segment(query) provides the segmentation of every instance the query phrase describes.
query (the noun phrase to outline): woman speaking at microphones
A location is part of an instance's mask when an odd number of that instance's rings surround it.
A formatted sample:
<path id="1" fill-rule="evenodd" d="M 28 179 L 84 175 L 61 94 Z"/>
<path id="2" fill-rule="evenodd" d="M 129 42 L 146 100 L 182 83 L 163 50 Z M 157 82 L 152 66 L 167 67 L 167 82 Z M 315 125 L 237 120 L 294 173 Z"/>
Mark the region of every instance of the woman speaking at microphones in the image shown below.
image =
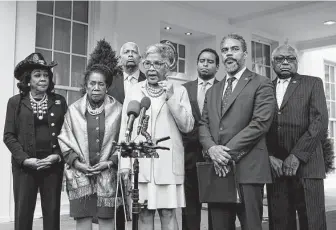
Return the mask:
<path id="1" fill-rule="evenodd" d="M 186 89 L 182 86 L 178 85 L 174 85 L 166 79 L 169 68 L 169 61 L 174 54 L 169 46 L 162 44 L 156 44 L 148 47 L 145 52 L 143 61 L 146 77 L 146 81 L 135 84 L 125 97 L 125 101 L 123 107 L 119 141 L 125 141 L 125 134 L 128 122 L 127 109 L 128 103 L 135 100 L 140 102 L 144 97 L 148 97 L 151 101 L 150 106 L 146 112 L 149 117 L 147 132 L 151 135 L 152 139 L 158 139 L 163 137 L 170 136 L 169 140 L 162 142 L 164 146 L 170 148 L 170 150 L 156 150 L 160 158 L 139 158 L 139 203 L 145 204 L 139 215 L 140 229 L 154 230 L 154 218 L 156 210 L 158 210 L 161 222 L 161 229 L 168 229 L 177 230 L 178 226 L 175 212 L 176 208 L 185 207 L 184 182 L 184 152 L 180 130 L 184 133 L 190 132 L 193 128 L 194 124 L 194 119 L 192 115 L 191 107 Z M 134 126 L 131 137 L 131 141 L 138 142 L 147 140 L 142 136 L 137 134 L 137 130 L 139 119 L 135 119 L 133 126 Z M 130 172 L 132 165 L 132 159 L 128 158 L 121 158 L 120 170 L 125 173 Z"/>

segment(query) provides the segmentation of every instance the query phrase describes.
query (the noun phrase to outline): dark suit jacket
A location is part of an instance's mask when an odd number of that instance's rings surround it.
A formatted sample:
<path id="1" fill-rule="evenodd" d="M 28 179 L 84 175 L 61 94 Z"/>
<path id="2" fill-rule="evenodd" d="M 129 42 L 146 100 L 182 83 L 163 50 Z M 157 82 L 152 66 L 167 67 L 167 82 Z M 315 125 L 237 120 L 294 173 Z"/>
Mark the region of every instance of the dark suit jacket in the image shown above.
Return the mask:
<path id="1" fill-rule="evenodd" d="M 199 133 L 198 129 L 202 111 L 200 111 L 198 104 L 197 98 L 198 88 L 198 79 L 182 84 L 187 90 L 192 110 L 192 112 L 195 122 L 193 130 L 188 134 L 182 133 L 182 138 L 184 146 L 185 154 L 185 169 L 188 170 L 196 168 L 196 162 L 204 161 L 202 153 L 202 147 L 199 141 Z M 218 83 L 218 79 L 214 79 L 214 84 Z"/>
<path id="2" fill-rule="evenodd" d="M 125 96 L 124 85 L 124 78 L 122 72 L 120 75 L 116 76 L 113 80 L 111 87 L 108 90 L 107 94 L 108 94 L 113 97 L 122 104 L 124 103 Z M 140 82 L 146 80 L 146 77 L 144 73 L 140 71 L 138 82 Z"/>
<path id="3" fill-rule="evenodd" d="M 271 182 L 271 176 L 269 159 L 265 136 L 271 124 L 273 118 L 275 102 L 274 91 L 274 87 L 272 83 L 268 78 L 261 76 L 246 69 L 234 89 L 228 101 L 227 107 L 223 114 L 221 112 L 221 103 L 226 77 L 207 91 L 202 117 L 199 129 L 200 141 L 205 151 L 215 145 L 225 145 L 236 153 L 234 157 L 238 158 L 237 165 L 237 178 L 239 183 L 267 183 Z"/>
<path id="4" fill-rule="evenodd" d="M 29 96 L 24 96 L 20 101 L 20 95 L 15 95 L 9 99 L 7 107 L 6 118 L 4 130 L 4 136 L 3 138 L 4 142 L 12 154 L 12 163 L 13 167 L 21 167 L 23 161 L 28 158 L 32 157 L 36 157 L 36 145 L 34 123 L 34 116 L 30 102 Z M 64 116 L 67 110 L 67 105 L 63 96 L 56 94 L 48 95 L 48 108 L 47 112 L 49 128 L 49 133 L 45 134 L 51 136 L 50 151 L 53 154 L 59 154 L 63 160 L 57 138 L 58 136 L 64 121 Z"/>
<path id="5" fill-rule="evenodd" d="M 280 109 L 276 105 L 274 119 L 267 137 L 267 144 L 271 155 L 283 160 L 291 153 L 295 155 L 299 158 L 301 163 L 298 170 L 297 175 L 303 178 L 325 178 L 325 170 L 322 147 L 321 141 L 328 128 L 328 114 L 322 79 L 321 78 L 296 74 L 291 80 L 287 89 Z M 276 88 L 277 78 L 274 82 Z"/>

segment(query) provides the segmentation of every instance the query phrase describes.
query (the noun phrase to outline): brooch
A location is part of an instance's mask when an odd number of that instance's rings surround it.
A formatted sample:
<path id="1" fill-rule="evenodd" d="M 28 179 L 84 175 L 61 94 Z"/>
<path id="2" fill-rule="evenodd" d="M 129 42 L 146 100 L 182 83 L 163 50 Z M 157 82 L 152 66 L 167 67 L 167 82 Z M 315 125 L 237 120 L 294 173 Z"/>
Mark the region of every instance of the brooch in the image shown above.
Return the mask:
<path id="1" fill-rule="evenodd" d="M 55 103 L 56 105 L 60 105 L 61 103 L 61 101 L 60 100 L 56 100 Z"/>

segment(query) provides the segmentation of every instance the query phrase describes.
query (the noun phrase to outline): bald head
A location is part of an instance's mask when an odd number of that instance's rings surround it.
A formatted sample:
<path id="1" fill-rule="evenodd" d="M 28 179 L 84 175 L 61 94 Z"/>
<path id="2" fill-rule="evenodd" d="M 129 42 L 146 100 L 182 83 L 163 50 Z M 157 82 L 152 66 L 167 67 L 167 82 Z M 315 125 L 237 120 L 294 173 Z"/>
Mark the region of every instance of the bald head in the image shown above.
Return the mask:
<path id="1" fill-rule="evenodd" d="M 137 44 L 133 42 L 128 42 L 124 44 L 123 45 L 120 50 L 120 65 L 122 66 L 123 70 L 129 74 L 132 74 L 139 69 L 139 64 L 141 59 L 140 52 L 139 48 Z"/>
<path id="2" fill-rule="evenodd" d="M 279 78 L 284 79 L 289 78 L 293 76 L 297 73 L 298 65 L 298 54 L 297 50 L 293 47 L 287 44 L 285 44 L 276 48 L 272 53 L 272 65 L 275 72 Z"/>

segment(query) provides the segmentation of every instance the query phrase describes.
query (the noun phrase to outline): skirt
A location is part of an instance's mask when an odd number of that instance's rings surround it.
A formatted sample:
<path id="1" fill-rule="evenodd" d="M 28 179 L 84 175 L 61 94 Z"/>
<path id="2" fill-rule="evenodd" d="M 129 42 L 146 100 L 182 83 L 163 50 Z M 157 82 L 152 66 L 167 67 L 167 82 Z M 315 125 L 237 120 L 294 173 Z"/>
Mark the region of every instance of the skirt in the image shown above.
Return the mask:
<path id="1" fill-rule="evenodd" d="M 115 207 L 97 207 L 97 194 L 92 194 L 92 195 L 77 199 L 73 200 L 70 200 L 70 216 L 76 219 L 91 217 L 95 217 L 99 218 L 104 219 L 114 218 Z"/>
<path id="2" fill-rule="evenodd" d="M 172 209 L 184 207 L 186 206 L 185 195 L 184 184 L 173 184 L 161 185 L 155 184 L 154 179 L 154 170 L 151 170 L 151 182 L 147 183 L 143 183 L 139 182 L 138 188 L 139 188 L 139 203 L 145 203 L 146 207 L 150 210 L 163 209 Z"/>

